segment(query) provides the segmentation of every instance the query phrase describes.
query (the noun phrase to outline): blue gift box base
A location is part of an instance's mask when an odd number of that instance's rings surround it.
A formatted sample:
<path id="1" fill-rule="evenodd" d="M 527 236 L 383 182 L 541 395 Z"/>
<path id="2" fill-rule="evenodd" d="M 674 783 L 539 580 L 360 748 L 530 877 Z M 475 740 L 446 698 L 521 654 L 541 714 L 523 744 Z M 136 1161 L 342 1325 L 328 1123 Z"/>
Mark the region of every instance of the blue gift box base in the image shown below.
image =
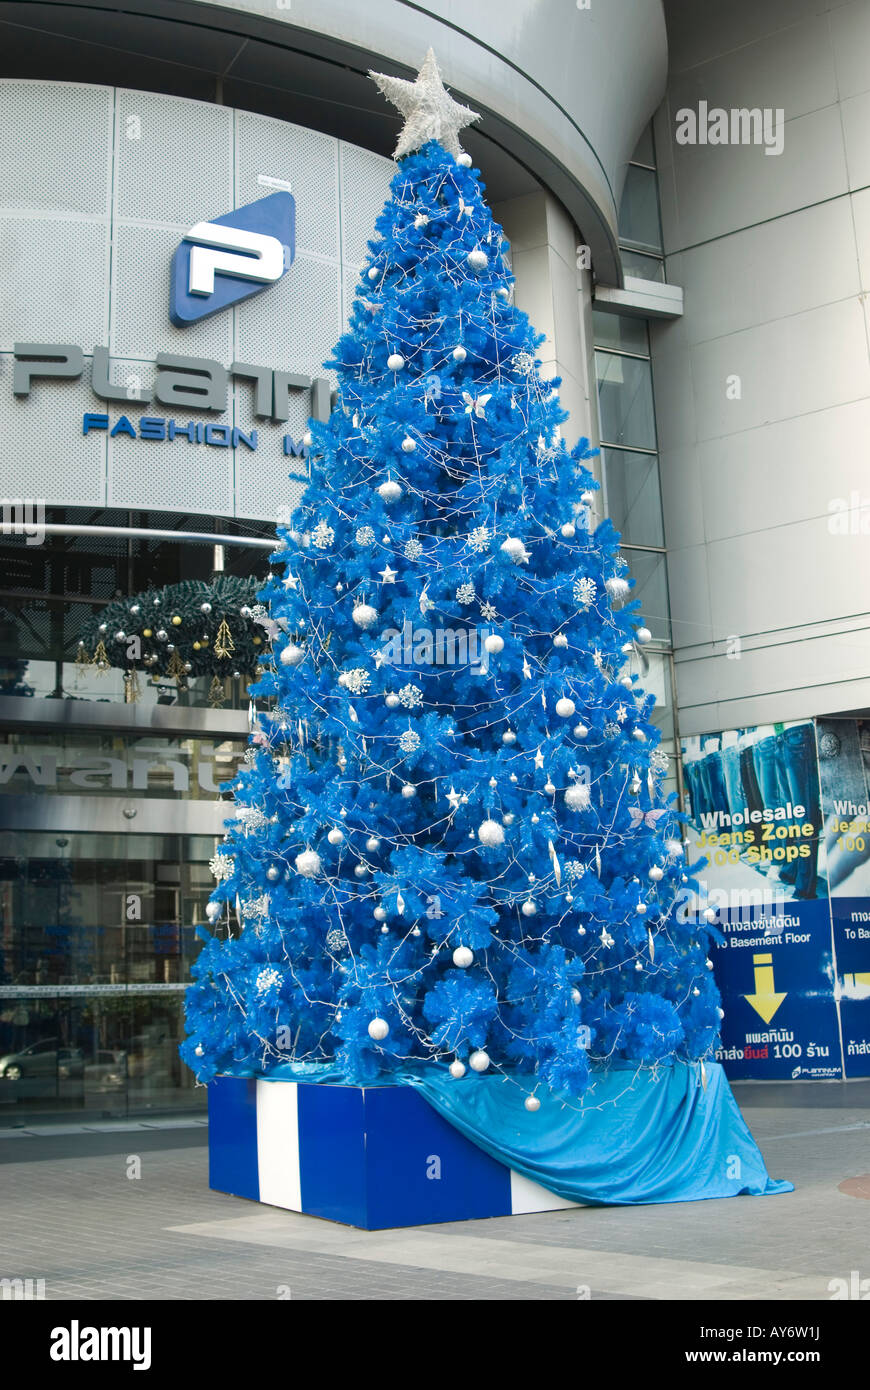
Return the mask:
<path id="1" fill-rule="evenodd" d="M 209 1084 L 209 1183 L 214 1190 L 370 1230 L 569 1208 L 578 1204 L 559 1197 L 492 1158 L 445 1119 L 411 1086 L 360 1087 L 222 1076 Z"/>

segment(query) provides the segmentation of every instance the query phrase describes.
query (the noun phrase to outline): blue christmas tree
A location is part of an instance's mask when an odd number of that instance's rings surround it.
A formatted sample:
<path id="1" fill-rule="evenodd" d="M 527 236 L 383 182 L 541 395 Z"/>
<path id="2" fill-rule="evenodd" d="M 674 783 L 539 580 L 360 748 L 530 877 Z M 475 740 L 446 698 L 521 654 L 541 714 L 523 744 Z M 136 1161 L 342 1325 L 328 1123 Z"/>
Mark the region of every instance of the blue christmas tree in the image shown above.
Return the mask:
<path id="1" fill-rule="evenodd" d="M 208 909 L 214 927 L 194 969 L 182 1054 L 201 1080 L 241 1066 L 265 1073 L 286 1062 L 333 1062 L 353 1082 L 365 1082 L 416 1059 L 448 1066 L 454 1076 L 499 1069 L 519 1077 L 536 1109 L 535 1087 L 582 1093 L 593 1065 L 619 1060 L 645 1066 L 712 1055 L 721 1015 L 707 955 L 710 930 L 673 910 L 687 884 L 678 816 L 660 789 L 667 765 L 650 718 L 654 702 L 626 672 L 628 658 L 651 634 L 642 626 L 614 529 L 590 523 L 595 488 L 585 439 L 570 451 L 559 433 L 566 416 L 535 355 L 542 340 L 513 302 L 504 244 L 456 132 L 474 116 L 444 92 L 431 53 L 416 83 L 377 79 L 406 115 L 397 170 L 334 362 L 339 396 L 330 423 L 310 425 L 310 483 L 289 530 L 280 530 L 275 573 L 262 595 L 270 610 L 274 656 L 256 690 L 272 707 L 258 714 L 246 765 L 233 785 L 237 813 L 212 865 L 219 882 Z"/>

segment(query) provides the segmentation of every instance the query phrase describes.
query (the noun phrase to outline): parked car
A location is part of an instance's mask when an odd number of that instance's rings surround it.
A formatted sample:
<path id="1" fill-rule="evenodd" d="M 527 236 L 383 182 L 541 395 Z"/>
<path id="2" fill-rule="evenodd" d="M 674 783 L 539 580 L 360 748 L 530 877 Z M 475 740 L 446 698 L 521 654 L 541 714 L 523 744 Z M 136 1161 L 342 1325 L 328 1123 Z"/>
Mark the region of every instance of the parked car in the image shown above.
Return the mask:
<path id="1" fill-rule="evenodd" d="M 58 1038 L 49 1038 L 33 1044 L 18 1052 L 0 1056 L 0 1079 L 12 1082 L 30 1078 L 48 1080 L 56 1077 L 62 1080 L 82 1077 L 85 1057 L 80 1049 L 63 1046 Z"/>

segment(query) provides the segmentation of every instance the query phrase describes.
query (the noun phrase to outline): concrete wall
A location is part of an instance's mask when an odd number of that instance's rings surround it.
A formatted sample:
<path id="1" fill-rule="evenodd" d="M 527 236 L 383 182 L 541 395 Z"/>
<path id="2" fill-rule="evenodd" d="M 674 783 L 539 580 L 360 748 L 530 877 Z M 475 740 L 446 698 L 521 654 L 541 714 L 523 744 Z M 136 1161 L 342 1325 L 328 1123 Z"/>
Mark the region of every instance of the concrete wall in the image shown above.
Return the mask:
<path id="1" fill-rule="evenodd" d="M 870 706 L 870 501 L 850 521 L 859 534 L 835 534 L 829 524 L 835 499 L 870 498 L 867 457 L 870 434 L 870 362 L 867 295 L 870 284 L 870 0 L 739 0 L 726 6 L 700 6 L 693 0 L 671 0 L 667 7 L 671 61 L 667 99 L 655 120 L 668 280 L 685 288 L 684 319 L 652 328 L 652 344 L 681 726 L 686 734 Z M 703 101 L 725 109 L 756 106 L 785 109 L 784 149 L 778 156 L 752 145 L 676 145 L 675 113 Z"/>
<path id="2" fill-rule="evenodd" d="M 598 443 L 598 428 L 591 326 L 591 278 L 588 272 L 576 269 L 578 235 L 563 207 L 549 194 L 534 193 L 499 204 L 492 209 L 511 244 L 511 266 L 516 279 L 514 303 L 528 315 L 537 331 L 547 336 L 539 351 L 544 376 L 561 378 L 560 399 L 570 418 L 563 427 L 563 435 L 570 448 L 581 435 Z"/>

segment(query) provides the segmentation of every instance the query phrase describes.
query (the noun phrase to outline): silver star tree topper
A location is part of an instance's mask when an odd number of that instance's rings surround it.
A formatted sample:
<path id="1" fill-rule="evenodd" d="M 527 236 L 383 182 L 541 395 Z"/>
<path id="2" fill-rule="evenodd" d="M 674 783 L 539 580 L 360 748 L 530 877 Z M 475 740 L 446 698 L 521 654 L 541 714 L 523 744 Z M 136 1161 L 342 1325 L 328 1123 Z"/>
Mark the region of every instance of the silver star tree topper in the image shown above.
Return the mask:
<path id="1" fill-rule="evenodd" d="M 431 140 L 437 141 L 457 160 L 463 152 L 457 137 L 461 129 L 480 119 L 480 114 L 453 100 L 443 85 L 433 49 L 429 48 L 416 80 L 412 82 L 373 72 L 368 73 L 389 101 L 406 117 L 393 157 L 397 159 L 420 148 Z"/>

